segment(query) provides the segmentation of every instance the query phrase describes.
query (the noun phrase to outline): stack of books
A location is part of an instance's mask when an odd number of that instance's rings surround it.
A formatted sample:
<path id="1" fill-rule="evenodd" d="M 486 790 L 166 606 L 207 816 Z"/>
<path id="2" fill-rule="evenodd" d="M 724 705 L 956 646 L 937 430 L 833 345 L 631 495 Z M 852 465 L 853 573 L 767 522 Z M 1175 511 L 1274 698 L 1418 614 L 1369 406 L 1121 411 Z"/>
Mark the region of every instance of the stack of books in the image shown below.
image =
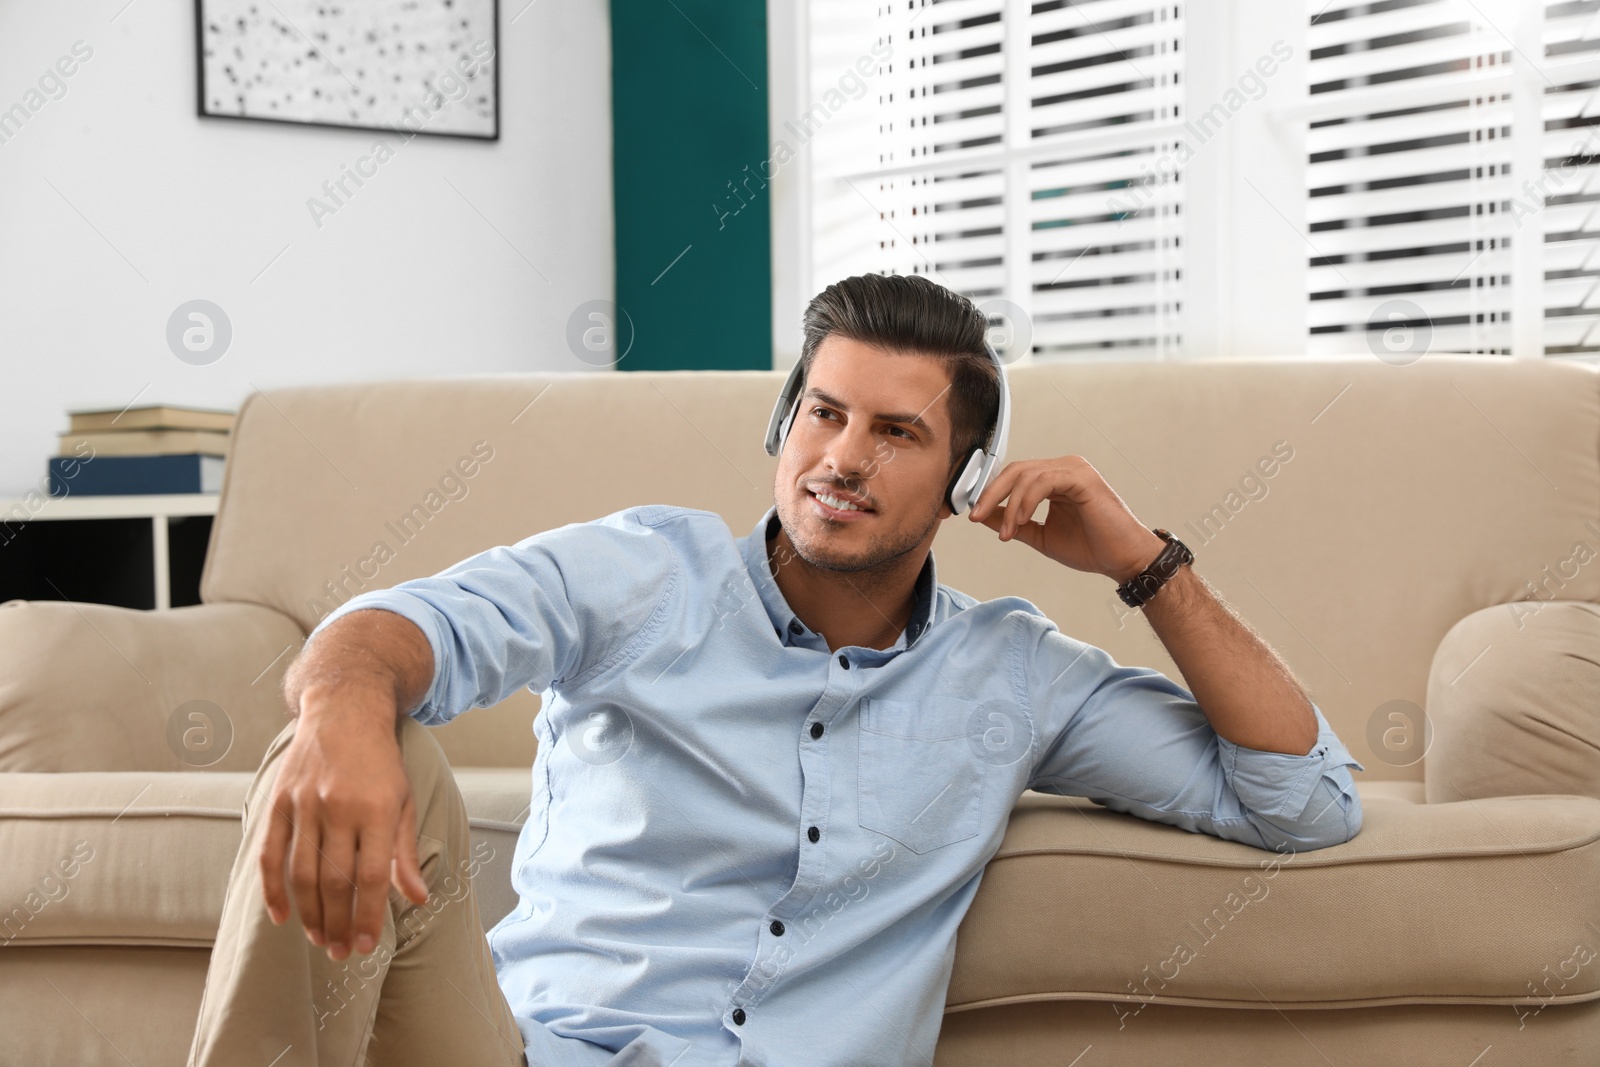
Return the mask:
<path id="1" fill-rule="evenodd" d="M 59 435 L 58 455 L 49 458 L 49 483 L 51 496 L 198 493 L 219 493 L 235 413 L 227 410 L 165 405 L 136 408 L 69 411 L 70 429 Z"/>

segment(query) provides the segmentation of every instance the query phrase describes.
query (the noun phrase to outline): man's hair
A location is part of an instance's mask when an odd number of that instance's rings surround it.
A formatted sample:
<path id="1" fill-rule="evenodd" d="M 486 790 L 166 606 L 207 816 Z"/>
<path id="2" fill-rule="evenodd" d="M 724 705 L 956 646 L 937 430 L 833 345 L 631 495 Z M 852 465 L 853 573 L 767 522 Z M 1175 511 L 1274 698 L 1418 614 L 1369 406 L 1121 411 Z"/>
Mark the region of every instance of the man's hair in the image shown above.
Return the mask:
<path id="1" fill-rule="evenodd" d="M 949 407 L 952 418 L 950 451 L 952 467 L 982 445 L 999 414 L 999 373 L 985 348 L 988 319 L 966 298 L 919 275 L 867 274 L 846 278 L 829 286 L 811 300 L 803 317 L 803 340 L 800 358 L 802 392 L 816 353 L 825 338 L 833 333 L 895 354 L 932 356 L 948 362 L 950 374 Z"/>

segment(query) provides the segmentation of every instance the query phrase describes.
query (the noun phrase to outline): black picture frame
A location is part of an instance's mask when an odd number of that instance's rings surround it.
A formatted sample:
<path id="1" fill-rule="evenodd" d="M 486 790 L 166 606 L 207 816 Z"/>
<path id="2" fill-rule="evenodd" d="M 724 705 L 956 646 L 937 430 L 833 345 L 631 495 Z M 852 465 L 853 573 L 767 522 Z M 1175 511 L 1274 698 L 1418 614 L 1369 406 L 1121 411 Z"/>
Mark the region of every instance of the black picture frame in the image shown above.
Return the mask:
<path id="1" fill-rule="evenodd" d="M 409 137 L 418 135 L 490 142 L 499 142 L 501 127 L 500 0 L 490 0 L 492 11 L 491 23 L 493 56 L 492 85 L 492 131 L 488 134 L 456 131 L 413 129 L 403 125 L 389 126 L 331 122 L 313 119 L 289 118 L 208 111 L 206 106 L 207 92 L 205 61 L 205 24 L 207 0 L 194 0 L 194 50 L 196 77 L 196 115 L 201 118 L 390 133 Z"/>

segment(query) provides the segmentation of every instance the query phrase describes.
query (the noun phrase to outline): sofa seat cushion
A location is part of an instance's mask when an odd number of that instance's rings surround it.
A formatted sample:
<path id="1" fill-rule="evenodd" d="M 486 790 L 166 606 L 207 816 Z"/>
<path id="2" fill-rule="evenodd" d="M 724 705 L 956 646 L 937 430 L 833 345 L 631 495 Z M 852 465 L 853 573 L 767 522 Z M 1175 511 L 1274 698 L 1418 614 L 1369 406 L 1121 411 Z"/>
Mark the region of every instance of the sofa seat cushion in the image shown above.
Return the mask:
<path id="1" fill-rule="evenodd" d="M 86 772 L 0 774 L 0 882 L 0 944 L 209 946 L 214 940 L 228 878 L 241 841 L 241 809 L 253 772 L 158 773 Z M 509 871 L 517 833 L 529 806 L 530 771 L 513 768 L 456 768 L 455 773 L 467 805 L 475 843 L 490 844 L 477 881 L 485 930 L 516 904 Z"/>
<path id="2" fill-rule="evenodd" d="M 1600 964 L 1592 950 L 1600 940 L 1600 799 L 1557 794 L 1432 805 L 1417 802 L 1422 783 L 1361 783 L 1364 829 L 1346 845 L 1299 854 L 1275 853 L 1147 822 L 1074 798 L 1025 793 L 960 930 L 948 1004 L 952 1010 L 1042 999 L 1109 999 L 1128 1012 L 1147 1002 L 1222 1005 L 1336 1006 L 1399 1003 L 1554 1003 L 1600 997 Z M 252 776 L 244 773 L 104 773 L 0 775 L 0 897 L 11 909 L 0 917 L 0 941 L 20 944 L 210 946 L 240 835 L 239 811 Z M 477 881 L 485 930 L 515 905 L 509 872 L 517 830 L 527 811 L 530 777 L 523 769 L 457 768 L 475 834 L 494 848 Z"/>
<path id="3" fill-rule="evenodd" d="M 1337 1007 L 1402 1003 L 1555 1003 L 1600 998 L 1600 799 L 1551 794 L 1438 804 L 1418 803 L 1419 783 L 1359 783 L 1364 815 L 1362 831 L 1347 844 L 1297 854 L 1265 851 L 1113 812 L 1084 799 L 1025 792 L 961 926 L 947 1004 L 950 1010 L 1047 999 L 1106 1000 L 1125 1013 L 1155 1002 L 1207 1006 Z"/>

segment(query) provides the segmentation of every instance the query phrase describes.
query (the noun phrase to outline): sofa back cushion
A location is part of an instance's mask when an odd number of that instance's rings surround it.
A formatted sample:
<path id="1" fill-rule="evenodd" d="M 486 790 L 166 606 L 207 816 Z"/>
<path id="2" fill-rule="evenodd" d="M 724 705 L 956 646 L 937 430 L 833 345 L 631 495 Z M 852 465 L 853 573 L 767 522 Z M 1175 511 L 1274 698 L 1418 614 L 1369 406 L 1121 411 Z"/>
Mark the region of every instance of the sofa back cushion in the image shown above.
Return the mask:
<path id="1" fill-rule="evenodd" d="M 1169 528 L 1196 552 L 1196 569 L 1286 658 L 1371 777 L 1421 780 L 1420 750 L 1376 751 L 1398 710 L 1423 706 L 1434 648 L 1455 622 L 1477 609 L 1530 596 L 1600 602 L 1600 567 L 1575 561 L 1580 543 L 1600 554 L 1600 375 L 1593 366 L 1559 361 L 1433 355 L 1405 367 L 1368 359 L 1042 364 L 1013 367 L 1014 416 L 1008 460 L 1085 455 L 1146 525 Z M 663 503 L 715 510 L 742 537 L 771 503 L 774 465 L 760 443 L 782 373 L 705 371 L 518 375 L 340 384 L 252 393 L 242 405 L 202 584 L 203 599 L 260 602 L 294 617 L 306 630 L 348 595 L 436 572 L 480 550 L 637 504 Z M 1181 676 L 1146 622 L 1122 605 L 1109 578 L 1070 571 L 963 519 L 949 521 L 933 547 L 942 581 L 982 599 L 1012 593 L 1030 598 L 1066 632 L 1109 651 L 1119 660 Z M 452 759 L 525 761 L 531 702 L 526 713 L 460 717 Z"/>

